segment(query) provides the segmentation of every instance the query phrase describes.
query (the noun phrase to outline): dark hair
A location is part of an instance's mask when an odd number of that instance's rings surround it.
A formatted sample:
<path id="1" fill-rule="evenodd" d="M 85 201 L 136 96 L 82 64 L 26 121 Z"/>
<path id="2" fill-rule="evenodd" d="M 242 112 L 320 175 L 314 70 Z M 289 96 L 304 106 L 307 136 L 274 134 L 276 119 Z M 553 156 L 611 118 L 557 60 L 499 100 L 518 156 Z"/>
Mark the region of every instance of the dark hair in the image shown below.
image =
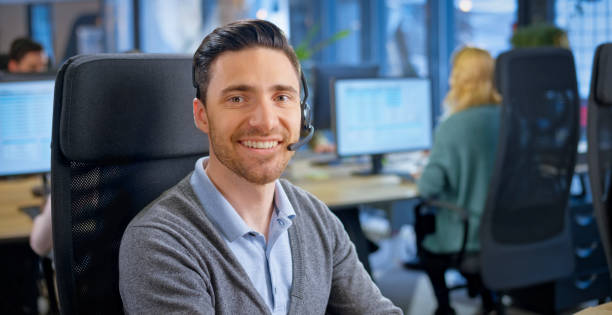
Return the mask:
<path id="1" fill-rule="evenodd" d="M 9 59 L 19 62 L 27 53 L 32 52 L 38 52 L 43 51 L 43 46 L 40 44 L 28 38 L 16 38 L 11 44 L 9 52 Z"/>
<path id="2" fill-rule="evenodd" d="M 193 58 L 193 83 L 197 90 L 197 96 L 204 104 L 206 99 L 206 94 L 210 78 L 210 68 L 215 59 L 223 53 L 227 51 L 237 51 L 254 47 L 263 47 L 281 50 L 289 59 L 299 77 L 301 73 L 299 62 L 294 51 L 283 32 L 277 26 L 270 22 L 262 20 L 253 19 L 234 22 L 218 28 L 205 37 L 201 44 L 196 51 Z"/>

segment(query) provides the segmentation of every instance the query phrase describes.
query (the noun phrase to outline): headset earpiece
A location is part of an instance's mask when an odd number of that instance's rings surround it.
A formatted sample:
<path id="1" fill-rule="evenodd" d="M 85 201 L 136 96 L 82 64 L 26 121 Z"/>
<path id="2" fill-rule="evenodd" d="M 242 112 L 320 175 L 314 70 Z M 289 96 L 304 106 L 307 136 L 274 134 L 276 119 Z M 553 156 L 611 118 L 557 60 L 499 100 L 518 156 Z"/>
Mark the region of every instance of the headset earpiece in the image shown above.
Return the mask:
<path id="1" fill-rule="evenodd" d="M 302 88 L 304 92 L 304 96 L 300 104 L 301 110 L 301 125 L 300 136 L 305 136 L 296 143 L 291 144 L 288 146 L 288 150 L 295 151 L 300 147 L 310 141 L 314 134 L 314 127 L 312 124 L 312 111 L 310 106 L 307 102 L 308 94 L 308 89 L 305 77 L 302 71 L 301 74 L 301 78 Z"/>
<path id="2" fill-rule="evenodd" d="M 193 86 L 196 90 L 196 98 L 200 99 L 200 91 L 198 83 L 196 82 L 195 75 L 195 64 L 192 64 L 192 84 Z"/>
<path id="3" fill-rule="evenodd" d="M 300 76 L 303 92 L 304 90 L 304 96 L 300 104 L 301 108 L 301 127 L 302 131 L 308 131 L 312 124 L 312 111 L 310 106 L 307 101 L 309 94 L 308 88 L 305 77 L 303 72 L 301 72 L 301 78 Z"/>

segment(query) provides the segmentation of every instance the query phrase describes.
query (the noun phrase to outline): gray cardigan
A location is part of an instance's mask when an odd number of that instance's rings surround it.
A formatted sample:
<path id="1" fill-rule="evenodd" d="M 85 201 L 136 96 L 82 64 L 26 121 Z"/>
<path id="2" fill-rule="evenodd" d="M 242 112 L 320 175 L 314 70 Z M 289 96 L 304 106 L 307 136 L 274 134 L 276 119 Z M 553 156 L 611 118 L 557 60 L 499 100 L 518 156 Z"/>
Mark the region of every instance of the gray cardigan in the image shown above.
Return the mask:
<path id="1" fill-rule="evenodd" d="M 213 224 L 206 216 L 189 182 L 191 174 L 167 191 L 135 217 L 125 231 L 121 244 L 119 259 L 120 290 L 126 314 L 270 314 L 269 308 L 250 282 L 249 278 Z M 382 295 L 358 260 L 355 250 L 340 222 L 323 203 L 308 193 L 281 179 L 281 184 L 297 214 L 289 231 L 293 263 L 293 279 L 289 314 L 402 314 L 400 310 Z"/>

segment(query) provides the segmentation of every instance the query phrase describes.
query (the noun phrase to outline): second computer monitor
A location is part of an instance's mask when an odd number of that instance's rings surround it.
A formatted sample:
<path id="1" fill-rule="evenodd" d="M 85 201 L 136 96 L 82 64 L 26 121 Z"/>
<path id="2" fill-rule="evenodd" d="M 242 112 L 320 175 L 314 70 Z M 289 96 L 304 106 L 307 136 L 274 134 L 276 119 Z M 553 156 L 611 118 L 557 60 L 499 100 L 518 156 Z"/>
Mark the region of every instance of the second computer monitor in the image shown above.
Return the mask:
<path id="1" fill-rule="evenodd" d="M 313 122 L 315 129 L 319 130 L 324 129 L 331 129 L 331 94 L 332 84 L 334 80 L 346 78 L 370 78 L 378 76 L 379 67 L 376 65 L 347 65 L 325 64 L 321 64 L 313 67 L 314 81 L 314 100 L 313 109 L 314 113 Z"/>
<path id="2" fill-rule="evenodd" d="M 4 176 L 45 173 L 50 171 L 50 162 L 51 154 L 50 150 L 53 106 L 54 76 L 48 75 L 40 75 L 22 76 L 13 75 L 1 77 L 0 82 L 0 177 Z"/>
<path id="3" fill-rule="evenodd" d="M 372 78 L 368 79 L 340 79 L 333 82 L 333 122 L 338 156 L 372 155 L 380 157 L 384 153 L 411 151 L 431 148 L 432 142 L 432 110 L 430 80 L 425 78 Z"/>

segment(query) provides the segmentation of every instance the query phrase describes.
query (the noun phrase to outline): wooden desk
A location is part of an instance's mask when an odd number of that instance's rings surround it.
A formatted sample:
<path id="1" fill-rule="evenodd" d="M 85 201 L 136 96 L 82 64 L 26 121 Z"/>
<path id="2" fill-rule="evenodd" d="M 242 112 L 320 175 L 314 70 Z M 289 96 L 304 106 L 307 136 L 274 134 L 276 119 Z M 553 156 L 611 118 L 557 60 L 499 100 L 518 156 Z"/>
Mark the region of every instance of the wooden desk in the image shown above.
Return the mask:
<path id="1" fill-rule="evenodd" d="M 410 199 L 419 196 L 415 182 L 403 181 L 399 176 L 391 175 L 356 176 L 351 173 L 363 169 L 364 165 L 322 166 L 312 166 L 306 161 L 298 161 L 291 166 L 291 182 L 311 193 L 333 209 L 338 209 L 365 204 L 371 204 Z"/>
<path id="2" fill-rule="evenodd" d="M 40 176 L 26 177 L 28 178 L 5 180 L 0 181 L 0 241 L 19 239 L 28 239 L 32 228 L 32 221 L 30 217 L 19 209 L 20 207 L 31 206 L 40 206 L 43 202 L 41 198 L 34 197 L 31 191 L 32 187 L 37 185 L 41 185 L 42 181 Z"/>
<path id="3" fill-rule="evenodd" d="M 403 181 L 400 177 L 392 175 L 358 176 L 352 175 L 353 172 L 361 170 L 370 166 L 361 164 L 334 166 L 313 166 L 309 160 L 293 160 L 287 174 L 291 182 L 316 196 L 330 208 L 342 222 L 349 237 L 354 244 L 359 258 L 366 270 L 370 271 L 368 256 L 371 251 L 371 247 L 362 230 L 359 219 L 359 205 L 369 204 L 370 205 L 387 203 L 414 198 L 418 196 L 416 185 L 412 182 Z"/>

